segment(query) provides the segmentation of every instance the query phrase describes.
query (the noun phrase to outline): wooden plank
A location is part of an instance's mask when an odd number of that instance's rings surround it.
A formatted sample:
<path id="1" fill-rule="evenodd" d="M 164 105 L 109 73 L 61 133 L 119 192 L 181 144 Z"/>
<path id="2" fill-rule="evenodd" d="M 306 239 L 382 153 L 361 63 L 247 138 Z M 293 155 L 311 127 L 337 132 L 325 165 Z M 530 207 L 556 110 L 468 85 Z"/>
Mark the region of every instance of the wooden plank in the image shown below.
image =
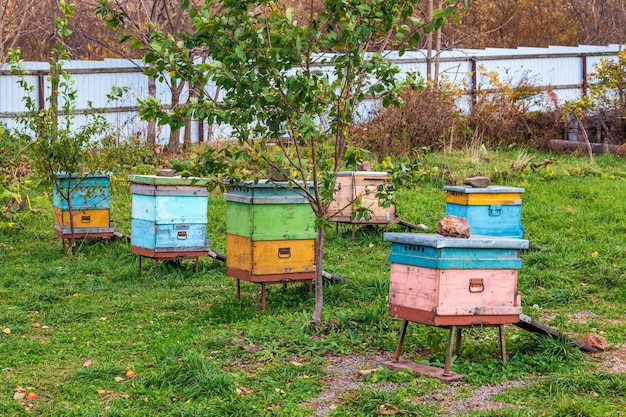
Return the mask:
<path id="1" fill-rule="evenodd" d="M 315 227 L 315 216 L 309 204 L 249 204 L 226 201 L 226 233 L 242 236 L 258 240 L 280 240 L 303 239 L 316 239 L 317 231 Z"/>
<path id="2" fill-rule="evenodd" d="M 518 322 L 514 323 L 517 327 L 521 328 L 527 331 L 554 338 L 563 338 L 570 341 L 570 342 L 578 347 L 582 350 L 589 353 L 598 353 L 600 350 L 592 346 L 571 338 L 553 328 L 539 322 L 524 314 L 520 314 Z"/>
<path id="3" fill-rule="evenodd" d="M 75 228 L 89 229 L 90 228 L 110 228 L 110 209 L 102 209 L 86 210 L 76 209 L 72 210 L 74 225 Z M 55 224 L 61 229 L 66 229 L 71 227 L 70 222 L 70 215 L 69 210 L 62 210 L 57 207 L 53 207 Z"/>
<path id="4" fill-rule="evenodd" d="M 431 310 L 437 306 L 438 289 L 437 282 L 437 271 L 433 269 L 413 267 L 415 266 L 392 263 L 390 275 L 390 302 L 393 304 L 426 310 Z"/>
<path id="5" fill-rule="evenodd" d="M 512 307 L 516 304 L 517 290 L 517 270 L 480 270 L 476 269 L 466 270 L 440 270 L 439 293 L 438 308 L 446 309 L 453 308 L 469 309 L 501 307 Z M 472 287 L 472 282 L 478 283 Z"/>
<path id="6" fill-rule="evenodd" d="M 463 374 L 452 372 L 448 375 L 444 375 L 444 370 L 440 368 L 404 360 L 399 360 L 398 362 L 386 361 L 381 362 L 380 365 L 389 369 L 394 370 L 410 369 L 414 372 L 423 375 L 436 378 L 445 383 L 450 383 L 458 381 L 465 377 Z"/>

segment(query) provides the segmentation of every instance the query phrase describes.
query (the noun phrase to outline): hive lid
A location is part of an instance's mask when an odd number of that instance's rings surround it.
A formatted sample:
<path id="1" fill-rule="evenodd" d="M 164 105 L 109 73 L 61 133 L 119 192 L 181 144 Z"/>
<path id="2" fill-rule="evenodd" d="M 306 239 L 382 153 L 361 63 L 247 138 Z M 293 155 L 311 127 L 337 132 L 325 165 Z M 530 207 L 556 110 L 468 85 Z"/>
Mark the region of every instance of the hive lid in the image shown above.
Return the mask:
<path id="1" fill-rule="evenodd" d="M 353 176 L 351 175 L 359 176 L 380 177 L 388 177 L 389 173 L 387 172 L 373 171 L 341 171 L 337 173 L 337 177 L 348 176 Z"/>
<path id="2" fill-rule="evenodd" d="M 476 193 L 489 194 L 512 193 L 522 193 L 526 190 L 523 188 L 512 187 L 504 186 L 490 186 L 482 188 L 477 188 L 470 186 L 443 186 L 444 190 L 449 191 L 463 193 Z"/>
<path id="3" fill-rule="evenodd" d="M 152 175 L 129 175 L 128 178 L 129 182 L 138 184 L 159 185 L 170 185 L 174 186 L 178 185 L 191 186 L 206 186 L 210 180 L 206 178 L 201 178 L 191 177 L 185 178 L 178 176 L 169 177 Z"/>
<path id="4" fill-rule="evenodd" d="M 95 172 L 84 172 L 80 174 L 63 172 L 55 172 L 55 176 L 60 179 L 66 179 L 70 178 L 72 179 L 79 178 L 83 179 L 88 178 L 109 178 L 114 174 L 111 172 L 107 172 L 97 171 Z"/>
<path id="5" fill-rule="evenodd" d="M 506 237 L 484 236 L 475 235 L 468 238 L 460 238 L 448 237 L 437 234 L 399 233 L 384 233 L 384 240 L 395 243 L 424 246 L 436 248 L 460 248 L 483 249 L 526 249 L 530 246 L 528 240 Z"/>
<path id="6" fill-rule="evenodd" d="M 224 200 L 249 204 L 300 204 L 309 203 L 303 192 L 295 183 L 287 181 L 271 181 L 263 179 L 256 182 L 251 180 L 242 182 L 235 184 L 227 184 L 228 190 L 224 194 Z M 306 183 L 310 193 L 314 193 L 314 183 L 310 181 Z"/>

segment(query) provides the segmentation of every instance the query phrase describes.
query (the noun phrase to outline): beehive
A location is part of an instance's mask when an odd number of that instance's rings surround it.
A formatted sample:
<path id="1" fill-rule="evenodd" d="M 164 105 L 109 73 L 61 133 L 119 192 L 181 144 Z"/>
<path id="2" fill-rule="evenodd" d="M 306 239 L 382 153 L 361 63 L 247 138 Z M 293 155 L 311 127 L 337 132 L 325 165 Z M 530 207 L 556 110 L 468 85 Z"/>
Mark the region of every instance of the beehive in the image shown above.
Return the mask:
<path id="1" fill-rule="evenodd" d="M 501 324 L 518 322 L 521 311 L 521 297 L 517 290 L 518 271 L 522 264 L 518 251 L 528 247 L 528 241 L 520 239 L 486 236 L 472 236 L 468 239 L 446 237 L 434 234 L 385 233 L 384 239 L 392 243 L 389 259 L 391 263 L 389 304 L 389 312 L 391 316 L 419 323 L 438 326 L 457 326 L 479 324 Z"/>
<path id="2" fill-rule="evenodd" d="M 208 206 L 208 191 L 206 187 L 207 179 L 138 175 L 130 175 L 129 180 L 131 184 L 130 189 L 132 196 L 131 225 L 131 252 L 143 256 L 158 259 L 171 259 L 185 257 L 196 257 L 208 255 L 209 249 L 209 240 L 207 236 Z"/>
<path id="3" fill-rule="evenodd" d="M 64 239 L 72 236 L 71 219 L 74 224 L 74 238 L 107 238 L 113 236 L 114 230 L 110 216 L 110 174 L 98 173 L 79 176 L 75 174 L 59 173 L 53 187 L 53 204 L 55 233 Z"/>
<path id="4" fill-rule="evenodd" d="M 338 173 L 336 179 L 336 191 L 334 200 L 330 205 L 328 211 L 331 221 L 342 223 L 363 224 L 387 224 L 396 220 L 395 206 L 392 205 L 386 208 L 381 205 L 376 195 L 378 187 L 388 181 L 389 177 L 388 172 L 362 171 L 347 171 Z M 371 211 L 369 218 L 353 218 L 357 207 L 354 203 L 359 197 L 361 206 L 366 208 Z"/>
<path id="5" fill-rule="evenodd" d="M 524 228 L 521 224 L 521 212 L 523 188 L 499 186 L 491 186 L 483 188 L 476 188 L 469 186 L 445 186 L 446 194 L 445 200 L 446 206 L 446 215 L 452 215 L 465 218 L 470 226 L 470 233 L 476 235 L 508 237 L 522 239 Z"/>
<path id="6" fill-rule="evenodd" d="M 292 281 L 311 281 L 315 276 L 315 245 L 317 234 L 315 223 L 315 216 L 306 198 L 286 182 L 273 183 L 263 180 L 257 183 L 247 182 L 230 188 L 224 195 L 226 202 L 226 274 L 238 280 L 243 280 L 262 284 L 262 308 L 265 309 L 265 284 Z"/>

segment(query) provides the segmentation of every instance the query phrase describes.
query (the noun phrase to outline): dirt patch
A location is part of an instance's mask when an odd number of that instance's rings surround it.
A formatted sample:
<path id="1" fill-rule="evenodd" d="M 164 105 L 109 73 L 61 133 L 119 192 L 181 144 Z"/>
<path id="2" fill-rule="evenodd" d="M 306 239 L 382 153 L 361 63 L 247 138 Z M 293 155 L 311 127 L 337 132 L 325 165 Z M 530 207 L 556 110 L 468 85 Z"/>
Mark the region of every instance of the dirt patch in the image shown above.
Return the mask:
<path id="1" fill-rule="evenodd" d="M 596 356 L 600 359 L 600 364 L 607 372 L 612 373 L 626 373 L 626 345 L 616 345 L 611 347 L 606 351 Z"/>
<path id="2" fill-rule="evenodd" d="M 329 362 L 327 369 L 330 374 L 325 381 L 325 388 L 317 396 L 301 406 L 315 408 L 317 417 L 327 415 L 339 401 L 341 394 L 347 391 L 360 388 L 365 385 L 359 378 L 358 370 L 378 368 L 381 362 L 391 360 L 393 355 L 389 352 L 382 352 L 364 357 L 356 355 L 338 356 L 330 356 L 326 358 Z M 500 384 L 482 386 L 478 387 L 472 386 L 461 381 L 414 399 L 415 402 L 438 407 L 442 416 L 449 415 L 455 415 L 462 411 L 473 410 L 487 410 L 500 408 L 511 405 L 494 401 L 493 397 L 511 387 L 520 387 L 530 383 L 526 381 L 506 381 Z M 400 385 L 390 383 L 382 386 L 377 386 L 378 389 L 392 391 Z"/>

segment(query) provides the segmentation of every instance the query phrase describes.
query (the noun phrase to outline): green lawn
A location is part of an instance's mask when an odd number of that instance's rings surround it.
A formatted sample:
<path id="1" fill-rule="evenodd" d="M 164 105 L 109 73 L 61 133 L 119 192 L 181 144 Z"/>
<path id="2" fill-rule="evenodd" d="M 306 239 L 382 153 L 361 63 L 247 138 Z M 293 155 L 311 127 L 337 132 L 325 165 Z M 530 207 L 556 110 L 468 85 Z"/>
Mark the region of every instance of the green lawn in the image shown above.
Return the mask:
<path id="1" fill-rule="evenodd" d="M 162 264 L 157 276 L 152 262 L 144 262 L 143 274 L 138 274 L 137 261 L 125 239 L 82 243 L 74 260 L 66 259 L 59 239 L 54 235 L 51 205 L 35 185 L 29 191 L 32 209 L 13 218 L 14 226 L 0 229 L 0 336 L 0 416 L 315 416 L 311 401 L 329 384 L 328 359 L 352 355 L 393 354 L 401 322 L 388 316 L 389 244 L 382 240 L 383 228 L 360 228 L 352 241 L 350 227 L 329 225 L 324 270 L 350 279 L 349 283 L 328 284 L 325 289 L 324 327 L 313 328 L 309 320 L 315 303 L 305 284 L 268 286 L 268 310 L 259 310 L 260 286 L 243 281 L 241 301 L 235 299 L 235 281 L 225 275 L 225 264 L 207 257 L 200 260 L 200 272 L 195 274 L 194 263 Z M 445 215 L 443 184 L 476 174 L 490 175 L 497 184 L 524 187 L 522 221 L 530 243 L 550 250 L 525 250 L 519 280 L 524 313 L 569 334 L 598 333 L 609 340 L 609 356 L 626 343 L 626 168 L 623 161 L 610 156 L 585 157 L 528 153 L 484 154 L 476 158 L 462 152 L 427 156 L 425 162 L 432 177 L 398 194 L 398 213 L 405 221 L 424 224 L 434 233 L 437 221 Z M 467 411 L 468 416 L 624 416 L 626 388 L 625 375 L 612 373 L 612 364 L 602 355 L 583 355 L 562 340 L 545 339 L 507 325 L 508 365 L 498 359 L 499 346 L 496 329 L 474 329 L 465 333 L 463 348 L 454 363 L 454 370 L 466 374 L 464 389 L 456 394 L 468 396 L 481 386 L 512 380 L 527 381 L 525 386 L 509 389 L 496 397 L 505 409 Z M 339 393 L 327 411 L 328 416 L 369 416 L 389 410 L 404 416 L 435 416 L 444 414 L 446 401 L 418 401 L 443 390 L 440 382 L 406 372 L 378 371 L 362 379 L 360 387 Z M 440 365 L 444 358 L 447 330 L 412 324 L 404 342 L 403 358 Z M 130 233 L 130 199 L 125 173 L 117 173 L 112 184 L 112 216 L 118 231 Z M 213 251 L 225 253 L 224 201 L 220 194 L 209 198 L 209 234 Z M 554 155 L 556 162 L 535 171 L 513 172 L 509 166 L 522 155 L 536 162 Z M 394 224 L 392 231 L 405 231 Z"/>

